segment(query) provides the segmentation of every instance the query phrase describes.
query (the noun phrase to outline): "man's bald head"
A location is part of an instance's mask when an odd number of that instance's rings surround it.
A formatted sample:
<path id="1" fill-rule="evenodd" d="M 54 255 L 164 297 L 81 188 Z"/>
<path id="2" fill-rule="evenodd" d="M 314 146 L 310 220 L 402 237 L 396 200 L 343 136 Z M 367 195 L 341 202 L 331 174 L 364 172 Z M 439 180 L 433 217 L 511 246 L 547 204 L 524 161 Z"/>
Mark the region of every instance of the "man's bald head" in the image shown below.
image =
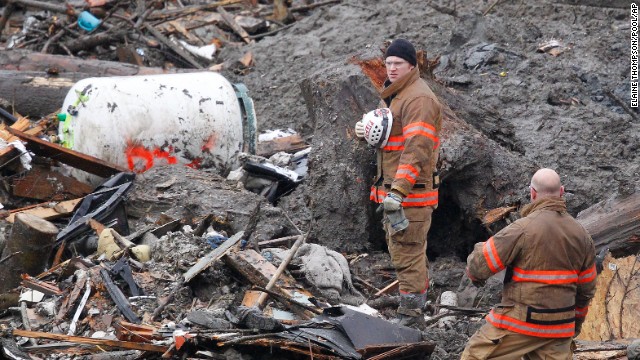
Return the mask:
<path id="1" fill-rule="evenodd" d="M 559 197 L 564 194 L 564 188 L 561 183 L 560 177 L 553 169 L 544 168 L 537 171 L 533 176 L 531 180 L 531 197 L 532 201 L 542 198 L 554 196 Z"/>

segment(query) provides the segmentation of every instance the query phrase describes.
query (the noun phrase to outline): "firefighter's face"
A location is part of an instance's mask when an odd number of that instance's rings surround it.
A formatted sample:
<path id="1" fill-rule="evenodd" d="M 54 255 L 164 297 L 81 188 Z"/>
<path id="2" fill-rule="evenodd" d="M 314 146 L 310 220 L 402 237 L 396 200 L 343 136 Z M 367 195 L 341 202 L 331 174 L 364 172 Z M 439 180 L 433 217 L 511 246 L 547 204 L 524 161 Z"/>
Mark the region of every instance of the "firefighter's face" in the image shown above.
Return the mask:
<path id="1" fill-rule="evenodd" d="M 392 83 L 401 78 L 405 75 L 409 73 L 414 67 L 410 63 L 403 59 L 399 57 L 394 56 L 390 56 L 385 59 L 386 70 L 388 78 Z"/>

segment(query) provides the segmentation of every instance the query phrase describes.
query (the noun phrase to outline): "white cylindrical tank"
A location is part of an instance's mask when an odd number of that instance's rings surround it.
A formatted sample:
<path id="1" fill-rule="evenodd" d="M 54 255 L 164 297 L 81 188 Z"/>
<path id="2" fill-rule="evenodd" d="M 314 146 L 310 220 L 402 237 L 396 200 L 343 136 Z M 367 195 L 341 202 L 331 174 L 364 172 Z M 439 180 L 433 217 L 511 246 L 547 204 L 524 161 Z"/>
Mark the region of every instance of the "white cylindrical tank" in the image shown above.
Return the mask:
<path id="1" fill-rule="evenodd" d="M 66 95 L 59 117 L 59 137 L 62 144 L 69 148 L 130 169 L 140 173 L 158 164 L 180 164 L 197 168 L 214 168 L 225 171 L 234 165 L 237 156 L 243 147 L 243 118 L 240 104 L 233 86 L 221 75 L 211 72 L 118 77 L 87 78 L 76 83 Z M 74 173 L 76 177 L 83 178 L 79 173 Z"/>

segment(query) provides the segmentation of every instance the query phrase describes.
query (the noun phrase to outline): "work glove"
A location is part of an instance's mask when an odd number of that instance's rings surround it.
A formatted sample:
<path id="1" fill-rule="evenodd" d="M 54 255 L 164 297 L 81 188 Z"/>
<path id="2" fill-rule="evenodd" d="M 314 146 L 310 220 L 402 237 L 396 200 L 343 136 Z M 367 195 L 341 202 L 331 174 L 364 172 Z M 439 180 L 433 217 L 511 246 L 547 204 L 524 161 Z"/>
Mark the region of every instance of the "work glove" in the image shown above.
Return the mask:
<path id="1" fill-rule="evenodd" d="M 363 139 L 365 135 L 365 126 L 363 120 L 359 121 L 355 124 L 355 133 L 358 138 Z"/>
<path id="2" fill-rule="evenodd" d="M 469 271 L 469 270 L 468 266 L 465 270 L 468 278 L 470 279 L 472 283 L 475 287 L 480 288 L 484 287 L 486 283 L 486 280 L 480 280 L 471 275 Z"/>
<path id="3" fill-rule="evenodd" d="M 393 192 L 389 192 L 383 201 L 383 205 L 385 212 L 394 212 L 400 210 L 402 207 L 402 202 L 403 200 L 402 196 L 397 193 L 392 191 Z"/>

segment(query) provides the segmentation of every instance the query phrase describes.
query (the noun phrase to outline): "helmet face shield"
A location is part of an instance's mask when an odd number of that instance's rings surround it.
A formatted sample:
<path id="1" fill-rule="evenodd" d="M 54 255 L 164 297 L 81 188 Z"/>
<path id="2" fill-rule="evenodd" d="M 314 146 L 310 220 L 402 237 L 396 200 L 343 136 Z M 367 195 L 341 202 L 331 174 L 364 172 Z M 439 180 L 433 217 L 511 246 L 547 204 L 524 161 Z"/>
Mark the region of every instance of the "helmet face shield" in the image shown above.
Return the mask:
<path id="1" fill-rule="evenodd" d="M 382 148 L 387 144 L 393 122 L 393 117 L 389 108 L 379 108 L 381 109 L 376 109 L 364 115 L 362 121 L 364 124 L 365 140 L 372 146 Z"/>

